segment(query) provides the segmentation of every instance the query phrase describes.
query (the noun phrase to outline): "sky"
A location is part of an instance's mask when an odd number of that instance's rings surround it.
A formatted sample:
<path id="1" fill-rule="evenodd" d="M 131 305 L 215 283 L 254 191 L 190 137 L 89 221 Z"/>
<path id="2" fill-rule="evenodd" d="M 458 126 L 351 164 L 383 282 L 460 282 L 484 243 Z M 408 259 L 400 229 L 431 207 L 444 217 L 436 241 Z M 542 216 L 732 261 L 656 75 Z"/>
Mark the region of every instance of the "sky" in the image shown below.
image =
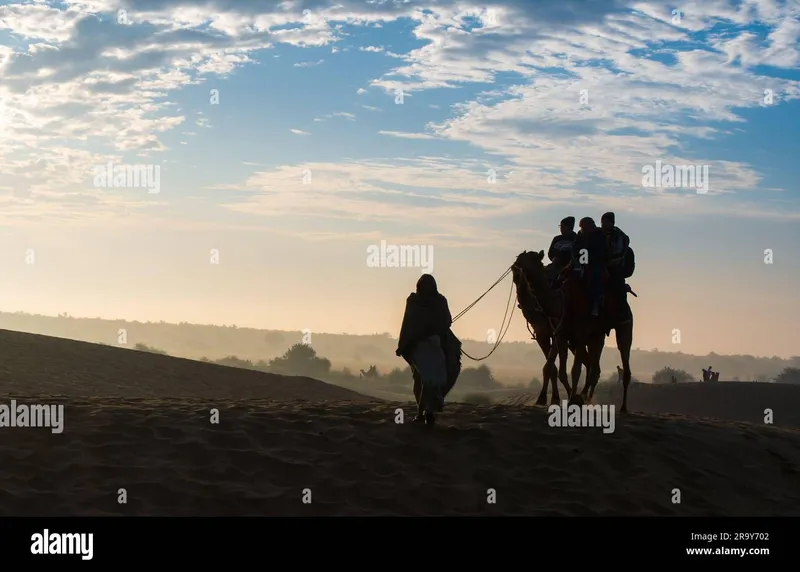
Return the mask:
<path id="1" fill-rule="evenodd" d="M 175 322 L 207 323 L 314 332 L 397 335 L 406 297 L 422 272 L 432 271 L 455 314 L 482 294 L 524 250 L 546 250 L 563 216 L 593 217 L 612 210 L 636 252 L 634 348 L 703 353 L 798 356 L 800 292 L 800 1 L 704 0 L 681 2 L 607 0 L 405 1 L 130 0 L 0 1 L 0 306 L 5 311 Z M 461 338 L 486 339 L 500 328 L 511 284 L 507 278 L 453 326 Z M 387 247 L 416 247 L 430 256 L 401 268 L 368 254 L 384 241 Z M 505 340 L 530 339 L 520 313 L 516 313 Z M 106 172 L 140 165 L 154 177 L 104 177 Z M 646 179 L 650 168 L 696 176 Z"/>

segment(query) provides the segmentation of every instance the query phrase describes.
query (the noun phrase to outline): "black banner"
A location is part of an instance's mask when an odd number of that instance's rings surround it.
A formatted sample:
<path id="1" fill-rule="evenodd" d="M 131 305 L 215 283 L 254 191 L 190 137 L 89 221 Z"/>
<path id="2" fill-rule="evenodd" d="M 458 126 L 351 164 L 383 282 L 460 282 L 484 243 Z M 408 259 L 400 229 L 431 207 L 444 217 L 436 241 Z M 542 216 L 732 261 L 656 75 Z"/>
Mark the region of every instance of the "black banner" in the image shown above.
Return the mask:
<path id="1" fill-rule="evenodd" d="M 173 562 L 188 565 L 234 564 L 245 558 L 282 562 L 289 557 L 294 565 L 303 561 L 352 562 L 369 551 L 369 560 L 385 558 L 405 565 L 423 539 L 432 535 L 441 539 L 442 551 L 425 548 L 425 558 L 470 561 L 501 552 L 509 558 L 528 560 L 563 555 L 582 563 L 587 558 L 619 565 L 628 562 L 649 567 L 668 561 L 703 562 L 727 565 L 736 560 L 755 567 L 768 562 L 788 562 L 792 551 L 789 544 L 799 531 L 798 519 L 680 518 L 470 518 L 373 518 L 369 517 L 293 518 L 0 518 L 4 562 L 27 560 L 59 564 L 74 561 L 83 565 Z"/>

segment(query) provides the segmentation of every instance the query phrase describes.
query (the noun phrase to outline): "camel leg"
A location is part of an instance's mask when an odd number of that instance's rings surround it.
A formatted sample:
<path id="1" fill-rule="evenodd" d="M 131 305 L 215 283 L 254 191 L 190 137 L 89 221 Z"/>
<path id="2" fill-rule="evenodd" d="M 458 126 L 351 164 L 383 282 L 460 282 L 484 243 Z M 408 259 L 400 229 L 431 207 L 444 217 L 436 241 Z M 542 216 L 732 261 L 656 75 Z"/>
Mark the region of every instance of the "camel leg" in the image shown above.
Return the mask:
<path id="1" fill-rule="evenodd" d="M 558 385 L 559 379 L 558 372 L 558 368 L 554 362 L 549 362 L 549 377 L 552 389 L 551 394 L 551 404 L 556 404 L 560 402 L 560 398 Z"/>
<path id="2" fill-rule="evenodd" d="M 587 375 L 586 381 L 581 395 L 586 403 L 590 401 L 601 374 L 600 363 L 605 340 L 605 336 L 602 333 L 598 336 L 592 336 L 589 341 L 587 352 L 589 356 L 591 367 Z"/>
<path id="3" fill-rule="evenodd" d="M 550 339 L 543 336 L 538 332 L 536 332 L 537 342 L 543 353 L 546 359 L 542 372 L 542 387 L 536 402 L 536 405 L 546 405 L 547 401 L 547 393 L 548 385 L 555 376 L 552 376 L 552 369 L 555 368 L 555 364 L 550 361 L 551 344 Z"/>
<path id="4" fill-rule="evenodd" d="M 632 344 L 633 332 L 633 321 L 621 325 L 615 330 L 617 345 L 619 349 L 623 370 L 623 400 L 620 413 L 627 413 L 627 394 L 632 375 L 630 365 L 630 356 Z"/>
<path id="5" fill-rule="evenodd" d="M 566 338 L 560 335 L 554 342 L 554 346 L 557 350 L 559 362 L 558 371 L 557 375 L 561 384 L 568 388 L 569 388 L 569 379 L 567 371 L 568 359 L 569 351 Z M 567 393 L 568 399 L 573 393 L 567 388 Z M 553 400 L 551 404 L 558 404 L 557 400 Z"/>
<path id="6" fill-rule="evenodd" d="M 577 393 L 577 386 L 579 383 L 582 371 L 582 360 L 576 358 L 573 360 L 573 364 L 571 369 L 572 387 L 572 393 L 573 395 Z M 587 367 L 587 375 L 591 372 Z"/>
<path id="7" fill-rule="evenodd" d="M 595 350 L 597 355 L 596 358 L 596 364 L 597 366 L 589 390 L 589 402 L 593 397 L 593 395 L 601 376 L 602 371 L 601 368 L 601 359 L 605 343 L 605 336 L 601 334 L 596 341 L 596 345 Z"/>
<path id="8" fill-rule="evenodd" d="M 575 348 L 575 357 L 573 362 L 572 375 L 572 379 L 570 404 L 574 404 L 581 405 L 582 403 L 580 394 L 578 390 L 579 379 L 581 372 L 582 364 L 586 363 L 586 346 L 582 344 L 578 344 Z M 589 369 L 586 374 L 590 373 Z"/>
<path id="9" fill-rule="evenodd" d="M 560 405 L 561 398 L 559 394 L 558 384 L 560 380 L 566 389 L 567 398 L 569 398 L 569 385 L 561 378 L 560 373 L 561 369 L 555 365 L 555 356 L 558 356 L 560 367 L 566 371 L 566 366 L 568 354 L 568 350 L 562 348 L 555 339 L 552 348 L 553 358 L 551 361 L 551 369 L 550 373 L 552 388 L 551 405 Z"/>

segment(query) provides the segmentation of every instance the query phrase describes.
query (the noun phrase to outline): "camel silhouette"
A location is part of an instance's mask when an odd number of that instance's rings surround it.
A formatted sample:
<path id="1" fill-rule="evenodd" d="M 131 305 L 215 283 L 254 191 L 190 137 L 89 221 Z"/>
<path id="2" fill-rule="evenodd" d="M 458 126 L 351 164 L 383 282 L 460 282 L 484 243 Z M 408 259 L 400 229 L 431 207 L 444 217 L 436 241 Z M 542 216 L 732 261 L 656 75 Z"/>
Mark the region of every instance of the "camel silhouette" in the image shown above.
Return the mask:
<path id="1" fill-rule="evenodd" d="M 367 371 L 360 369 L 360 379 L 373 379 L 379 377 L 379 374 L 375 365 L 371 365 Z"/>
<path id="2" fill-rule="evenodd" d="M 627 413 L 627 393 L 631 378 L 630 355 L 633 339 L 633 319 L 621 321 L 615 311 L 607 305 L 596 320 L 592 320 L 587 313 L 574 308 L 588 307 L 587 293 L 584 285 L 571 275 L 559 289 L 552 289 L 543 261 L 545 251 L 533 252 L 524 251 L 517 258 L 512 268 L 517 268 L 515 279 L 518 289 L 528 290 L 531 299 L 546 315 L 549 322 L 558 324 L 547 359 L 546 368 L 555 367 L 556 354 L 559 360 L 558 376 L 562 384 L 567 384 L 567 364 L 568 350 L 574 346 L 575 357 L 572 369 L 572 385 L 569 392 L 571 403 L 581 404 L 591 399 L 600 376 L 600 360 L 607 335 L 614 328 L 623 368 L 623 402 L 619 412 Z M 587 368 L 586 382 L 579 396 L 576 392 L 581 370 L 584 364 Z"/>
<path id="3" fill-rule="evenodd" d="M 551 352 L 555 346 L 555 342 L 553 333 L 554 327 L 551 320 L 539 304 L 527 286 L 520 267 L 516 265 L 512 267 L 512 278 L 516 288 L 518 306 L 529 326 L 533 338 L 538 344 L 546 359 L 542 374 L 543 381 L 541 390 L 536 402 L 537 405 L 545 405 L 547 401 L 547 395 L 548 383 L 552 389 L 551 398 L 551 404 L 560 404 L 560 399 L 558 385 L 559 380 L 563 385 L 569 399 L 571 395 L 569 384 L 565 378 L 561 379 L 554 360 L 550 359 Z M 576 359 L 581 359 L 588 370 L 588 363 L 583 355 L 576 354 Z M 571 345 L 570 349 L 575 355 L 575 348 Z"/>

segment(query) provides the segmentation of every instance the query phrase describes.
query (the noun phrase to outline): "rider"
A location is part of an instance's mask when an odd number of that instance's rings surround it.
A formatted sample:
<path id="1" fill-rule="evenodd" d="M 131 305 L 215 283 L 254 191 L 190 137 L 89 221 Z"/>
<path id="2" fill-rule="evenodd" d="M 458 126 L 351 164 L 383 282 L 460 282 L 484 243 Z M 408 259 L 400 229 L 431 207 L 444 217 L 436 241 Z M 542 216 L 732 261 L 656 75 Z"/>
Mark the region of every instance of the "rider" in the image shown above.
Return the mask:
<path id="1" fill-rule="evenodd" d="M 570 262 L 572 254 L 572 248 L 577 236 L 574 231 L 575 217 L 569 216 L 561 220 L 559 227 L 561 233 L 552 239 L 548 252 L 548 256 L 557 274 L 567 266 Z M 553 285 L 557 287 L 558 277 L 555 278 Z"/>
<path id="2" fill-rule="evenodd" d="M 631 314 L 627 299 L 627 292 L 623 267 L 630 243 L 629 237 L 615 225 L 615 213 L 607 212 L 601 216 L 601 224 L 605 239 L 607 258 L 607 266 L 609 273 L 609 292 L 618 298 L 619 302 L 620 317 L 625 320 L 630 319 Z"/>
<path id="3" fill-rule="evenodd" d="M 577 262 L 584 270 L 584 277 L 588 277 L 589 287 L 591 315 L 595 317 L 599 315 L 603 294 L 603 283 L 606 255 L 606 246 L 603 234 L 591 217 L 584 217 L 579 224 L 580 231 L 573 246 L 573 261 Z"/>

